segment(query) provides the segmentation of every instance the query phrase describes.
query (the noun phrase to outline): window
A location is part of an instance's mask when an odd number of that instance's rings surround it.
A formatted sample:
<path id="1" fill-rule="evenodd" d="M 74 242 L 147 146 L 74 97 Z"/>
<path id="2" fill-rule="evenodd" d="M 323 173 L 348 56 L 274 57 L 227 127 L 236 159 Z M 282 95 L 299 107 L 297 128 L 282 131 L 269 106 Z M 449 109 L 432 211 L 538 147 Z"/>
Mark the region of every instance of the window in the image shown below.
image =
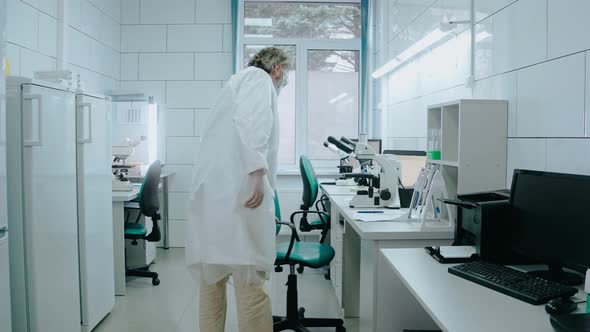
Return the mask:
<path id="1" fill-rule="evenodd" d="M 263 47 L 274 46 L 282 48 L 291 56 L 294 66 L 289 74 L 289 84 L 281 92 L 279 99 L 279 109 L 281 129 L 279 160 L 282 169 L 296 169 L 299 155 L 307 154 L 315 165 L 320 167 L 336 166 L 339 157 L 322 146 L 328 136 L 358 137 L 360 61 L 360 4 L 351 0 L 345 0 L 341 3 L 330 1 L 245 1 L 241 3 L 240 26 L 238 39 L 239 62 L 244 68 L 252 56 Z"/>
<path id="2" fill-rule="evenodd" d="M 357 138 L 358 134 L 359 76 L 359 51 L 308 50 L 308 121 L 307 150 L 310 159 L 338 159 L 337 155 L 323 147 L 323 143 L 327 136 Z"/>
<path id="3" fill-rule="evenodd" d="M 244 38 L 302 38 L 325 39 L 349 39 L 360 38 L 360 4 L 352 4 L 296 2 L 286 2 L 246 1 L 244 8 Z"/>

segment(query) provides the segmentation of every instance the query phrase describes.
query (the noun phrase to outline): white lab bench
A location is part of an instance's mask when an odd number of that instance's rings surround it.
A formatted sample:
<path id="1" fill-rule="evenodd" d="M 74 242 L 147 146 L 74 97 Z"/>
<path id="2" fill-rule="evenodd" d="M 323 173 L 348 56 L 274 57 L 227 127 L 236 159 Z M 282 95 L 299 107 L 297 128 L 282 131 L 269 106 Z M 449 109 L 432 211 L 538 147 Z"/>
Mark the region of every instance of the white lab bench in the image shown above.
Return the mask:
<path id="1" fill-rule="evenodd" d="M 353 219 L 354 211 L 363 209 L 353 209 L 349 207 L 349 203 L 353 196 L 354 187 L 348 186 L 322 185 L 321 190 L 330 200 L 331 227 L 330 236 L 330 244 L 335 250 L 336 254 L 330 266 L 330 275 L 339 303 L 343 309 L 345 317 L 359 317 L 359 330 L 365 332 L 374 331 L 376 317 L 374 313 L 376 306 L 375 294 L 379 292 L 379 286 L 376 282 L 376 276 L 378 272 L 377 257 L 381 248 L 421 248 L 431 245 L 450 245 L 454 235 L 451 231 L 422 231 L 417 224 L 403 221 L 389 222 L 360 222 Z"/>
<path id="2" fill-rule="evenodd" d="M 375 331 L 401 331 L 405 329 L 437 329 L 454 332 L 486 332 L 509 331 L 532 332 L 554 331 L 543 305 L 534 306 L 453 275 L 448 273 L 448 267 L 454 264 L 441 264 L 434 260 L 422 249 L 384 249 L 380 251 L 378 264 L 379 270 L 378 280 L 379 290 L 376 301 L 376 315 L 378 319 Z M 579 291 L 574 300 L 584 301 L 586 294 Z M 578 312 L 585 312 L 586 304 L 578 304 Z"/>
<path id="3" fill-rule="evenodd" d="M 120 296 L 126 295 L 125 258 L 125 247 L 124 228 L 125 216 L 124 209 L 125 203 L 133 200 L 139 196 L 139 186 L 130 191 L 112 191 L 113 213 L 113 234 L 115 273 L 115 295 Z M 170 172 L 162 171 L 160 189 L 161 187 L 161 212 L 163 224 L 163 231 L 164 247 L 167 248 L 169 235 L 168 228 L 168 178 L 176 173 Z"/>

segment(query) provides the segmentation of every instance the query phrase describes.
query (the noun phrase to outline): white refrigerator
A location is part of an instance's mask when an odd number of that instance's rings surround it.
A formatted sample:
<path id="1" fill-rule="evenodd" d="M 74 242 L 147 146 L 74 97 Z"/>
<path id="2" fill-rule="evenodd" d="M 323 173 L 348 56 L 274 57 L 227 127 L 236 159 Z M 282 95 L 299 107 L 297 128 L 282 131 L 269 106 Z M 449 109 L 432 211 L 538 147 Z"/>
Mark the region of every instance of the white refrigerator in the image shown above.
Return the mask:
<path id="1" fill-rule="evenodd" d="M 8 217 L 10 233 L 10 260 L 12 315 L 13 331 L 26 332 L 58 331 L 63 332 L 79 332 L 81 328 L 78 245 L 76 162 L 76 116 L 75 93 L 65 90 L 59 86 L 17 77 L 9 77 L 7 81 L 7 141 Z"/>
<path id="2" fill-rule="evenodd" d="M 8 223 L 7 211 L 6 184 L 6 131 L 5 76 L 6 64 L 5 60 L 6 54 L 5 32 L 6 12 L 5 0 L 0 0 L 0 331 L 5 332 L 12 332 L 11 321 L 10 281 L 9 262 Z"/>
<path id="3" fill-rule="evenodd" d="M 112 153 L 111 134 L 111 102 L 104 96 L 85 94 L 78 94 L 76 98 L 77 140 L 78 223 L 80 266 L 80 284 L 82 331 L 91 331 L 113 308 L 115 303 L 112 202 L 112 187 L 111 164 Z"/>

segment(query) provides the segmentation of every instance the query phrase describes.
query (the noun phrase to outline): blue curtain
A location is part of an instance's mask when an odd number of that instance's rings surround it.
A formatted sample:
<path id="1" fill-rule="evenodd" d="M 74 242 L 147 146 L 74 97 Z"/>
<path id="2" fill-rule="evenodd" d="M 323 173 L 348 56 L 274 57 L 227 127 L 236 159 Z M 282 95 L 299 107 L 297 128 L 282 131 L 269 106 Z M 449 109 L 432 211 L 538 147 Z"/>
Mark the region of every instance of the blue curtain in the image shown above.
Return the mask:
<path id="1" fill-rule="evenodd" d="M 360 120 L 359 127 L 359 133 L 364 134 L 368 134 L 369 130 L 368 125 L 369 111 L 369 91 L 368 87 L 370 80 L 369 74 L 368 61 L 370 54 L 368 50 L 369 38 L 369 0 L 361 0 L 361 49 L 360 56 L 361 68 L 360 75 L 361 73 L 360 82 L 360 105 L 359 116 Z"/>
<path id="2" fill-rule="evenodd" d="M 238 28 L 239 1 L 240 0 L 231 0 L 232 30 L 232 42 L 233 66 L 233 73 L 236 73 L 237 67 L 237 50 L 238 44 L 237 46 L 238 37 L 237 39 L 239 29 Z"/>

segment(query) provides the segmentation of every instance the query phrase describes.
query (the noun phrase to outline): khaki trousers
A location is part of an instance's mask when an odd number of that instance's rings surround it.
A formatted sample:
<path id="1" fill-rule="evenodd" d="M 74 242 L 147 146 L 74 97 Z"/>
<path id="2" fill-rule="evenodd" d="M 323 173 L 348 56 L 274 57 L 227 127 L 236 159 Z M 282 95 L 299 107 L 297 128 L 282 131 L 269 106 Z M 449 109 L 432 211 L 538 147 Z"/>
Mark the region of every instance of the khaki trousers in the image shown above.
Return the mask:
<path id="1" fill-rule="evenodd" d="M 242 282 L 234 276 L 234 281 L 237 305 L 239 330 L 241 332 L 272 332 L 273 328 L 272 311 L 269 297 L 263 288 L 263 283 L 248 283 Z M 229 276 L 218 282 L 209 285 L 201 281 L 199 309 L 200 307 L 199 320 L 200 332 L 224 332 L 225 327 L 227 302 L 226 297 L 226 286 Z"/>

